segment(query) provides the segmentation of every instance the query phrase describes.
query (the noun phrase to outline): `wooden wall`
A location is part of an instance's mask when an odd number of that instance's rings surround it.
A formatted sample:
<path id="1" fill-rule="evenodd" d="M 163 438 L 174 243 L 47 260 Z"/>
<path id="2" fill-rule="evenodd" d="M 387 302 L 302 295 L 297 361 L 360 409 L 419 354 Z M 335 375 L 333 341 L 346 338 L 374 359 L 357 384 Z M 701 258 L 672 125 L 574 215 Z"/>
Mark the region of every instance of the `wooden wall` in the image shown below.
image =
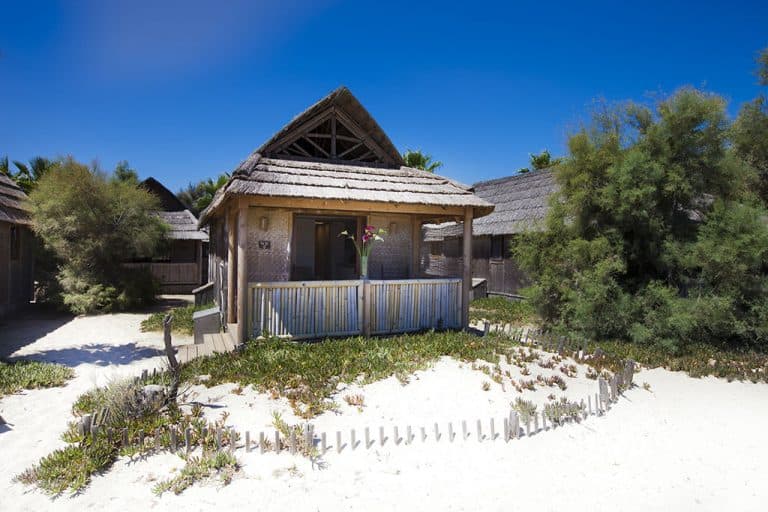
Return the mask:
<path id="1" fill-rule="evenodd" d="M 290 279 L 292 221 L 293 217 L 291 210 L 275 208 L 249 207 L 248 212 L 247 248 L 248 266 L 248 282 L 285 281 Z M 262 217 L 267 218 L 266 229 L 262 229 Z"/>
<path id="2" fill-rule="evenodd" d="M 503 243 L 504 250 L 502 258 L 491 258 L 491 236 L 475 236 L 473 242 L 472 277 L 486 279 L 489 294 L 518 295 L 521 289 L 530 284 L 527 276 L 520 270 L 519 266 L 509 253 L 509 245 L 515 243 L 515 236 L 505 236 Z M 438 242 L 424 243 L 421 252 L 422 272 L 428 276 L 445 277 L 461 277 L 462 259 L 460 250 L 461 244 L 461 238 L 453 238 Z"/>
<path id="3" fill-rule="evenodd" d="M 28 228 L 21 226 L 17 226 L 19 237 L 19 254 L 16 260 L 11 258 L 11 224 L 0 221 L 0 316 L 7 314 L 29 303 L 33 296 L 33 277 L 34 261 L 32 232 Z"/>
<path id="4" fill-rule="evenodd" d="M 369 278 L 374 279 L 408 279 L 411 265 L 412 229 L 411 215 L 382 215 L 372 214 L 369 218 L 370 223 L 377 228 L 383 228 L 389 232 L 384 237 L 384 241 L 376 244 L 369 259 Z M 394 226 L 394 232 L 391 231 Z"/>

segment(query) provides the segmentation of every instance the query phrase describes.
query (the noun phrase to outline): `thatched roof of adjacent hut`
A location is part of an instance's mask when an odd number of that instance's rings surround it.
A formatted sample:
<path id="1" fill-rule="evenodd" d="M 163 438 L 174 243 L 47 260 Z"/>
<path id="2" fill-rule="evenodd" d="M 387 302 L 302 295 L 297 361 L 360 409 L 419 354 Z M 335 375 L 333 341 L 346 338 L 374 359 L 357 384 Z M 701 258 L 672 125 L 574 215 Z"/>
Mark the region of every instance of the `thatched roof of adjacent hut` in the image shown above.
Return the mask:
<path id="1" fill-rule="evenodd" d="M 486 215 L 493 210 L 493 205 L 476 196 L 471 188 L 436 174 L 403 166 L 403 158 L 380 127 L 348 89 L 343 87 L 336 90 L 295 118 L 237 167 L 226 186 L 218 191 L 211 204 L 200 216 L 201 225 L 206 223 L 213 212 L 231 196 L 242 195 L 356 201 L 381 202 L 402 205 L 426 205 L 442 207 L 473 207 L 475 217 Z"/>
<path id="2" fill-rule="evenodd" d="M 197 240 L 208 241 L 209 237 L 207 230 L 198 228 L 198 220 L 188 209 L 181 211 L 174 211 L 168 212 L 164 211 L 156 212 L 164 222 L 170 226 L 170 230 L 167 234 L 167 238 L 175 240 Z"/>
<path id="3" fill-rule="evenodd" d="M 150 177 L 141 182 L 140 186 L 156 196 L 160 200 L 162 210 L 155 213 L 171 228 L 167 234 L 167 238 L 174 240 L 196 240 L 209 241 L 209 236 L 207 230 L 198 228 L 198 220 L 192 212 L 188 210 L 184 204 L 179 200 L 177 196 L 156 179 Z"/>
<path id="4" fill-rule="evenodd" d="M 545 169 L 477 183 L 473 187 L 476 195 L 494 204 L 495 208 L 492 213 L 473 222 L 473 236 L 489 235 L 504 235 L 517 234 L 525 231 L 541 229 L 548 210 L 549 197 L 558 189 L 552 170 Z M 462 224 L 446 223 L 440 225 L 432 226 L 425 229 L 425 241 L 440 241 L 445 238 L 461 236 L 463 231 Z"/>
<path id="5" fill-rule="evenodd" d="M 31 224 L 28 212 L 26 207 L 23 203 L 27 196 L 23 191 L 15 182 L 5 175 L 0 174 L 0 221 L 10 223 L 27 225 Z"/>
<path id="6" fill-rule="evenodd" d="M 168 189 L 161 183 L 153 177 L 150 177 L 141 182 L 140 186 L 154 195 L 160 200 L 161 204 L 162 210 L 166 212 L 180 212 L 187 209 L 185 205 L 181 202 L 175 194 Z"/>

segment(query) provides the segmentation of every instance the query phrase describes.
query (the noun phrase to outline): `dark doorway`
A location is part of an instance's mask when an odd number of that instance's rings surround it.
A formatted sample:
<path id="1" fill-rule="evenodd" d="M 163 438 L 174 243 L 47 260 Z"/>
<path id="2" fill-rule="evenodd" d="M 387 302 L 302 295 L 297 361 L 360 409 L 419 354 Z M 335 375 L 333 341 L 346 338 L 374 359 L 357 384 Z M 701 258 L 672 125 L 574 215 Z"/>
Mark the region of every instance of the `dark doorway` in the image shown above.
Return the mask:
<path id="1" fill-rule="evenodd" d="M 291 280 L 295 281 L 314 280 L 336 280 L 353 279 L 357 277 L 357 255 L 353 243 L 345 238 L 338 235 L 342 232 L 346 231 L 357 234 L 359 222 L 357 217 L 296 215 L 293 222 Z"/>

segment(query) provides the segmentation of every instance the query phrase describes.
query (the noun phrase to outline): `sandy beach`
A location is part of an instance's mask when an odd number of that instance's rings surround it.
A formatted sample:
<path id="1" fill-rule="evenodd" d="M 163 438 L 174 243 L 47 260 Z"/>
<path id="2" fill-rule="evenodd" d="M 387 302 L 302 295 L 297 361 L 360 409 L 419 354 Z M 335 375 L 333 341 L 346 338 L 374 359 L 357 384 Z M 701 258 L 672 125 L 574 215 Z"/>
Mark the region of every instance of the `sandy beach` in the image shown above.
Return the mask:
<path id="1" fill-rule="evenodd" d="M 151 487 L 184 465 L 178 456 L 164 453 L 133 461 L 123 457 L 103 475 L 98 475 L 81 495 L 53 500 L 41 492 L 11 481 L 12 477 L 63 443 L 59 438 L 71 416 L 68 409 L 79 394 L 112 379 L 162 365 L 160 334 L 139 332 L 138 325 L 146 315 L 121 314 L 54 322 L 38 340 L 15 345 L 25 334 L 23 321 L 4 330 L 2 343 L 13 351 L 2 356 L 25 357 L 61 362 L 75 368 L 76 378 L 63 388 L 27 391 L 0 399 L 0 413 L 9 423 L 0 434 L 0 510 L 150 509 L 155 510 L 235 510 L 246 506 L 260 510 L 604 510 L 618 506 L 624 510 L 763 510 L 768 496 L 765 433 L 768 428 L 768 385 L 725 381 L 712 378 L 695 379 L 665 370 L 643 370 L 635 375 L 636 384 L 649 383 L 650 392 L 639 386 L 628 391 L 606 415 L 509 442 L 415 440 L 410 446 L 389 444 L 328 453 L 316 464 L 298 455 L 236 451 L 242 468 L 230 485 L 197 484 L 180 495 L 154 496 Z M 317 432 L 326 431 L 332 440 L 339 429 L 348 440 L 348 430 L 398 425 L 402 434 L 407 426 L 442 425 L 495 417 L 500 424 L 517 392 L 508 385 L 504 388 L 467 364 L 444 358 L 429 369 L 415 374 L 405 386 L 394 377 L 364 386 L 353 385 L 340 389 L 336 397 L 339 408 L 311 420 Z M 232 383 L 209 388 L 197 385 L 188 390 L 191 398 L 224 407 L 205 411 L 212 419 L 227 410 L 229 424 L 241 431 L 271 431 L 272 412 L 280 412 L 288 423 L 299 423 L 285 399 L 275 400 L 248 387 L 236 394 Z M 568 389 L 563 394 L 575 400 L 597 390 L 597 382 L 584 378 L 581 367 L 576 378 L 568 380 Z M 366 403 L 361 411 L 343 402 L 345 394 L 363 394 Z M 524 393 L 525 397 L 543 405 L 552 388 Z M 532 378 L 546 371 L 531 364 Z M 488 391 L 482 390 L 485 381 L 492 383 Z"/>

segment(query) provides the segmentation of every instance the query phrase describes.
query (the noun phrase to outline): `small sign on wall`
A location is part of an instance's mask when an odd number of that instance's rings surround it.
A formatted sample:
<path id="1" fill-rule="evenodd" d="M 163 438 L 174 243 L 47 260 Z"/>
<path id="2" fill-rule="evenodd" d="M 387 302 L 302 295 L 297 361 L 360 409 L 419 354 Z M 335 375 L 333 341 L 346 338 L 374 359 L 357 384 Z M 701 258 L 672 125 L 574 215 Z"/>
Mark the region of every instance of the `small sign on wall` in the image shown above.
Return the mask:
<path id="1" fill-rule="evenodd" d="M 267 240 L 259 240 L 258 242 L 258 246 L 259 250 L 270 250 L 271 248 L 271 241 Z"/>

